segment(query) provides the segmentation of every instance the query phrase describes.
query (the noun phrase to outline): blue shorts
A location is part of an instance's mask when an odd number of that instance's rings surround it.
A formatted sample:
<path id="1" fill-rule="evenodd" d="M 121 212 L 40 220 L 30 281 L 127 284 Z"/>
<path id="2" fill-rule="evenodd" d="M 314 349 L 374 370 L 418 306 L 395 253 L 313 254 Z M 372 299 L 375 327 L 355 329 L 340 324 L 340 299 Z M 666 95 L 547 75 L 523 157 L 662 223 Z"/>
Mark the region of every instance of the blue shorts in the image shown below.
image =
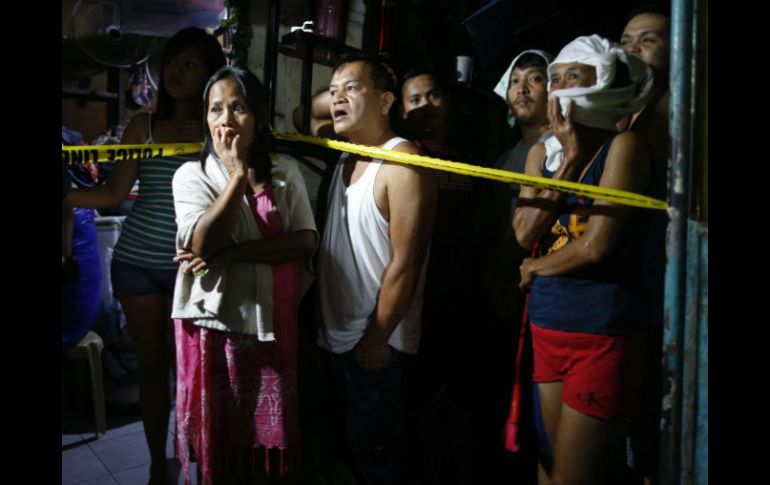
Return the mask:
<path id="1" fill-rule="evenodd" d="M 177 270 L 147 268 L 124 262 L 113 259 L 111 265 L 111 279 L 114 297 L 117 298 L 128 296 L 135 296 L 155 294 L 161 294 L 165 296 L 173 296 L 174 285 L 176 280 Z"/>

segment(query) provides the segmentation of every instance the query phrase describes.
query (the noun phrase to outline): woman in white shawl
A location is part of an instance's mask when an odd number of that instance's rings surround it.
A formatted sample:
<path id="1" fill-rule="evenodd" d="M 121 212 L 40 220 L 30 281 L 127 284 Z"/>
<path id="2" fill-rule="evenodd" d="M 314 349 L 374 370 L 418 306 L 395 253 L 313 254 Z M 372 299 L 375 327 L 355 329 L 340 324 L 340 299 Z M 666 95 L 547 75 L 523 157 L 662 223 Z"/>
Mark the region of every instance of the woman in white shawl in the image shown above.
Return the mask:
<path id="1" fill-rule="evenodd" d="M 641 288 L 640 246 L 645 229 L 634 208 L 550 190 L 522 187 L 513 222 L 518 242 L 527 249 L 539 242 L 543 256 L 525 259 L 521 266 L 521 287 L 531 286 L 529 306 L 534 354 L 534 380 L 538 386 L 544 426 L 553 456 L 541 456 L 539 476 L 540 483 L 598 484 L 607 479 L 611 464 L 622 455 L 626 424 L 634 417 L 639 397 L 645 339 L 641 330 L 644 293 Z M 627 56 L 619 46 L 596 35 L 578 38 L 566 46 L 549 66 L 549 119 L 555 136 L 532 147 L 528 155 L 525 173 L 640 193 L 647 190 L 650 157 L 635 132 L 616 133 L 617 120 L 634 112 L 643 104 L 652 82 L 652 73 L 640 60 Z"/>
<path id="2" fill-rule="evenodd" d="M 190 449 L 194 450 L 203 483 L 253 483 L 260 474 L 281 475 L 295 467 L 299 442 L 299 429 L 296 390 L 298 304 L 306 285 L 310 258 L 316 247 L 317 234 L 303 178 L 293 160 L 271 159 L 268 151 L 270 142 L 263 86 L 254 74 L 238 68 L 224 67 L 212 76 L 204 91 L 206 138 L 200 162 L 188 162 L 175 173 L 173 189 L 178 229 L 177 242 L 181 266 L 176 285 L 173 310 L 177 347 L 177 442 L 180 459 L 187 476 Z"/>

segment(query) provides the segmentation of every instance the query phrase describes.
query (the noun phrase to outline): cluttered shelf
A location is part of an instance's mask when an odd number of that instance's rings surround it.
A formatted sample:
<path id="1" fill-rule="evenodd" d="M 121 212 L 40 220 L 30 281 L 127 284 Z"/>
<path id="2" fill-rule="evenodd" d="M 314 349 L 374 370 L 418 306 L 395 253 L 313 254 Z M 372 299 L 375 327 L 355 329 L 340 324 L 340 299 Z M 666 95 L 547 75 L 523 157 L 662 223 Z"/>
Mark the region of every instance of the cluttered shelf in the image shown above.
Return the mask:
<path id="1" fill-rule="evenodd" d="M 360 50 L 345 44 L 337 40 L 299 30 L 283 35 L 278 46 L 278 52 L 289 57 L 301 59 L 305 59 L 309 49 L 313 51 L 313 62 L 319 64 L 331 67 L 340 55 L 351 52 L 360 52 Z"/>

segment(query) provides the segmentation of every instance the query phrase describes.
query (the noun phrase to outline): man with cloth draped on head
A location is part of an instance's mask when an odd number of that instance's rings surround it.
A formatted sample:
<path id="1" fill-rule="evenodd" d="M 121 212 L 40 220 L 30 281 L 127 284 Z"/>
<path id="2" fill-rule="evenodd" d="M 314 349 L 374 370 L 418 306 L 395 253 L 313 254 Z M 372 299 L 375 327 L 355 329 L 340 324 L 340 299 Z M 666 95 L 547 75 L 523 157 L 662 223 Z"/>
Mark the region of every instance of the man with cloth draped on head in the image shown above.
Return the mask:
<path id="1" fill-rule="evenodd" d="M 530 247 L 539 239 L 546 255 L 525 259 L 521 266 L 521 286 L 532 285 L 528 309 L 532 325 L 534 360 L 533 381 L 537 383 L 546 434 L 554 456 L 540 459 L 539 483 L 595 484 L 605 482 L 614 457 L 622 454 L 626 427 L 637 411 L 646 345 L 641 308 L 645 305 L 641 251 L 645 226 L 640 222 L 639 209 L 551 190 L 522 187 L 514 222 L 517 239 L 523 247 Z M 640 193 L 648 190 L 650 155 L 635 132 L 616 132 L 617 121 L 642 107 L 652 83 L 651 70 L 635 57 L 629 56 L 616 44 L 595 35 L 578 38 L 564 47 L 549 68 L 549 93 L 548 112 L 554 136 L 530 149 L 525 173 Z"/>
<path id="2" fill-rule="evenodd" d="M 519 185 L 502 183 L 487 183 L 488 188 L 482 195 L 484 202 L 485 238 L 492 249 L 483 254 L 484 293 L 489 300 L 489 306 L 493 316 L 506 321 L 506 327 L 513 328 L 510 322 L 520 322 L 523 301 L 522 292 L 518 291 L 519 276 L 518 267 L 527 252 L 518 246 L 511 223 L 519 194 Z M 494 92 L 508 103 L 508 122 L 519 139 L 517 144 L 499 156 L 493 167 L 518 173 L 523 173 L 528 152 L 535 143 L 544 141 L 551 136 L 547 114 L 547 66 L 553 59 L 552 55 L 542 50 L 530 49 L 522 52 L 515 57 L 494 88 Z"/>
<path id="3" fill-rule="evenodd" d="M 522 52 L 515 57 L 494 88 L 494 92 L 509 104 L 508 122 L 520 135 L 520 141 L 511 149 L 505 152 L 497 161 L 496 168 L 523 173 L 527 152 L 536 141 L 543 141 L 550 136 L 547 115 L 547 66 L 553 59 L 552 55 L 542 50 L 530 49 Z"/>

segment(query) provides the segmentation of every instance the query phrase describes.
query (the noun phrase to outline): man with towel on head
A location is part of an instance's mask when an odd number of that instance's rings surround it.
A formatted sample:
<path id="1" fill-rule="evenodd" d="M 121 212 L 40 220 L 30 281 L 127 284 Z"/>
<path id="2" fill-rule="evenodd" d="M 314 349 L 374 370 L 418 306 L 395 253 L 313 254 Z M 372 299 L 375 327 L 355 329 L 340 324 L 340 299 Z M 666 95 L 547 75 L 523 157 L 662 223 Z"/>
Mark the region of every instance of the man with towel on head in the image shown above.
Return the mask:
<path id="1" fill-rule="evenodd" d="M 492 362 L 487 367 L 495 369 L 494 375 L 483 387 L 489 396 L 486 414 L 491 436 L 497 437 L 507 418 L 509 409 L 508 404 L 516 377 L 516 369 L 511 363 L 516 358 L 525 292 L 519 288 L 519 265 L 530 252 L 518 245 L 512 224 L 520 189 L 519 185 L 476 179 L 475 183 L 480 204 L 480 243 L 484 249 L 479 254 L 482 291 L 483 314 L 479 317 L 485 325 L 483 350 L 486 361 Z M 518 143 L 499 156 L 494 164 L 495 168 L 523 174 L 528 152 L 533 145 L 551 136 L 547 114 L 547 66 L 554 59 L 551 54 L 542 50 L 527 49 L 514 57 L 494 88 L 494 93 L 506 101 L 508 108 L 507 120 Z"/>
<path id="2" fill-rule="evenodd" d="M 547 114 L 547 66 L 553 59 L 553 55 L 541 50 L 532 49 L 523 51 L 515 57 L 494 88 L 494 92 L 506 101 L 509 107 L 508 122 L 519 137 L 518 143 L 498 157 L 493 168 L 523 173 L 528 152 L 535 143 L 544 141 L 551 136 Z M 492 314 L 509 324 L 520 319 L 523 304 L 522 293 L 518 289 L 519 278 L 518 267 L 527 252 L 517 244 L 511 221 L 516 208 L 519 191 L 518 184 L 488 183 L 489 189 L 482 194 L 485 209 L 486 239 L 491 248 L 483 257 L 485 293 L 489 299 L 489 306 Z"/>
<path id="3" fill-rule="evenodd" d="M 636 415 L 646 355 L 646 334 L 641 330 L 646 323 L 642 315 L 646 294 L 642 289 L 644 226 L 639 220 L 640 210 L 605 201 L 544 189 L 522 187 L 514 222 L 518 242 L 527 249 L 539 240 L 547 255 L 525 259 L 521 266 L 521 286 L 532 285 L 528 309 L 532 325 L 534 368 L 546 434 L 553 453 L 552 458 L 540 457 L 539 483 L 596 484 L 606 482 L 614 457 L 622 455 L 627 424 Z M 649 190 L 650 153 L 635 132 L 616 132 L 617 121 L 641 109 L 652 85 L 652 72 L 645 64 L 606 39 L 593 35 L 578 38 L 566 45 L 548 68 L 549 92 L 548 112 L 554 136 L 530 149 L 525 170 L 527 174 L 640 193 Z"/>
<path id="4" fill-rule="evenodd" d="M 511 149 L 502 154 L 496 164 L 495 168 L 523 173 L 527 154 L 530 148 L 535 142 L 542 141 L 549 136 L 547 113 L 547 66 L 553 59 L 553 55 L 541 50 L 533 49 L 524 51 L 515 57 L 494 88 L 494 92 L 509 104 L 508 122 L 520 135 L 520 141 Z"/>

